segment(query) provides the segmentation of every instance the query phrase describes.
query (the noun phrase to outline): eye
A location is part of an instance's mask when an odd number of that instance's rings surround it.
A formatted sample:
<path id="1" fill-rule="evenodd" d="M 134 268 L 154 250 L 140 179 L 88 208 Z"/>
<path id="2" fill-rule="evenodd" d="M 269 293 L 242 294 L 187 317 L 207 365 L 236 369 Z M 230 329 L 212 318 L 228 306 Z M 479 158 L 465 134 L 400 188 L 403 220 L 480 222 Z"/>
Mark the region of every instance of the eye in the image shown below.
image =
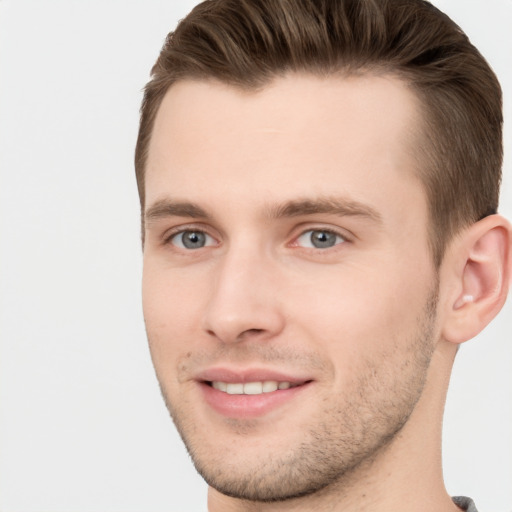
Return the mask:
<path id="1" fill-rule="evenodd" d="M 308 248 L 323 249 L 327 249 L 340 244 L 346 241 L 344 237 L 335 232 L 327 230 L 308 230 L 297 238 L 297 245 Z"/>
<path id="2" fill-rule="evenodd" d="M 204 247 L 211 246 L 215 244 L 215 240 L 211 236 L 206 233 L 202 231 L 196 230 L 187 230 L 176 233 L 169 240 L 171 244 L 181 249 L 185 249 L 189 250 L 200 249 Z"/>

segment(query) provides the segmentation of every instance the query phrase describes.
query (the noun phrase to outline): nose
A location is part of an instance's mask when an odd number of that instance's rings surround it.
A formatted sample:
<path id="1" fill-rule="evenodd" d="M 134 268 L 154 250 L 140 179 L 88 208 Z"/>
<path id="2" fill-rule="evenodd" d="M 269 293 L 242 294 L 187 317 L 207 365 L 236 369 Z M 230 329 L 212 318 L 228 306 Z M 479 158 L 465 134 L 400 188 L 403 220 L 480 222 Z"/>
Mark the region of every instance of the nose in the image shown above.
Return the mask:
<path id="1" fill-rule="evenodd" d="M 277 335 L 283 330 L 285 321 L 279 298 L 279 292 L 275 266 L 265 255 L 249 250 L 229 251 L 212 270 L 211 288 L 204 314 L 202 327 L 210 336 L 224 343 L 232 343 L 250 339 L 267 340 Z"/>

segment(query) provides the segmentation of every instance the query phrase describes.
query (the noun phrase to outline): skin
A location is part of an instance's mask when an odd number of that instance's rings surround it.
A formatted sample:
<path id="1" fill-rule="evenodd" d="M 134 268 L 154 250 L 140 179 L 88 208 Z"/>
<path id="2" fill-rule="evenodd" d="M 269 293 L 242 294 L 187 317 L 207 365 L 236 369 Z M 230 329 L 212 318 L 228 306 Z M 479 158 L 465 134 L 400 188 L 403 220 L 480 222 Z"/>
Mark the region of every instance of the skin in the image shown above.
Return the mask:
<path id="1" fill-rule="evenodd" d="M 157 115 L 147 163 L 143 294 L 144 314 L 153 361 L 165 401 L 199 472 L 209 484 L 209 511 L 268 510 L 397 510 L 458 510 L 445 491 L 442 479 L 440 445 L 443 404 L 457 344 L 474 334 L 499 310 L 499 298 L 481 314 L 481 320 L 468 327 L 471 310 L 499 278 L 483 280 L 482 264 L 471 256 L 478 241 L 485 255 L 500 248 L 503 262 L 508 259 L 508 225 L 498 216 L 468 231 L 451 246 L 441 269 L 434 269 L 428 243 L 428 208 L 423 188 L 415 173 L 414 142 L 421 132 L 416 96 L 399 80 L 390 76 L 318 77 L 295 75 L 277 79 L 259 92 L 242 91 L 213 81 L 181 81 L 169 89 Z M 226 417 L 206 404 L 197 375 L 217 364 L 238 371 L 250 368 L 264 368 L 309 380 L 307 386 L 284 404 L 256 417 Z M 192 249 L 183 246 L 182 233 L 204 232 L 204 246 Z M 314 247 L 311 233 L 330 237 L 331 247 Z M 474 300 L 467 306 L 461 298 L 471 292 Z"/>

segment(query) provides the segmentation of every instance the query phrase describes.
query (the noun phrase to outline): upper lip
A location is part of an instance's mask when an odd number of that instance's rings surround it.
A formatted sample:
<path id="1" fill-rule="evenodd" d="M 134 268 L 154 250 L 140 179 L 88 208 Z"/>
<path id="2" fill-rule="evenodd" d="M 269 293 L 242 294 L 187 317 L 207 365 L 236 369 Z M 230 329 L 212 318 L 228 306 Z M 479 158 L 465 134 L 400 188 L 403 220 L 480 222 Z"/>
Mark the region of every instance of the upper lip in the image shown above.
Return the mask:
<path id="1" fill-rule="evenodd" d="M 309 376 L 291 375 L 287 373 L 272 369 L 256 368 L 237 369 L 224 367 L 212 367 L 200 372 L 196 375 L 196 380 L 206 382 L 212 382 L 217 381 L 229 383 L 240 383 L 272 381 L 283 382 L 289 382 L 292 384 L 298 385 L 312 380 Z"/>

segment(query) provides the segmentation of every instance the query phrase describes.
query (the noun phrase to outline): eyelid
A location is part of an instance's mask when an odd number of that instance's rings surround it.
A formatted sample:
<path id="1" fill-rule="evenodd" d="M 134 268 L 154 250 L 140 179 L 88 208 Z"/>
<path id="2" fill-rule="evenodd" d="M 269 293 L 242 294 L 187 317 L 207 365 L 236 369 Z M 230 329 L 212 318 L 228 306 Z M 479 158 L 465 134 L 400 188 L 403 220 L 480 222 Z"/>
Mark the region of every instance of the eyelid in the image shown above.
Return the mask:
<path id="1" fill-rule="evenodd" d="M 328 225 L 305 223 L 298 226 L 294 229 L 294 235 L 292 235 L 292 241 L 289 245 L 296 247 L 300 247 L 297 243 L 298 239 L 302 236 L 309 232 L 316 231 L 321 231 L 331 233 L 336 235 L 342 238 L 346 242 L 351 242 L 357 237 L 348 230 L 330 225 Z"/>
<path id="2" fill-rule="evenodd" d="M 161 235 L 162 245 L 167 245 L 171 244 L 173 238 L 180 234 L 188 231 L 195 232 L 200 232 L 212 238 L 218 245 L 219 241 L 219 237 L 211 233 L 212 229 L 208 227 L 201 224 L 193 223 L 188 224 L 182 224 L 171 228 L 167 230 Z"/>
<path id="3" fill-rule="evenodd" d="M 336 226 L 304 222 L 294 228 L 290 236 L 292 241 L 286 244 L 290 247 L 301 247 L 298 243 L 298 238 L 311 231 L 323 231 L 335 234 L 340 237 L 346 242 L 353 242 L 356 237 L 353 233 L 344 228 Z M 164 231 L 160 237 L 162 245 L 170 245 L 173 238 L 182 233 L 188 231 L 194 231 L 203 233 L 213 239 L 217 245 L 220 244 L 220 236 L 217 231 L 210 226 L 199 223 L 187 223 L 174 226 Z M 325 252 L 328 249 L 317 249 L 313 249 Z M 330 248 L 333 249 L 341 244 L 339 243 Z M 212 247 L 210 245 L 205 247 Z"/>
<path id="4" fill-rule="evenodd" d="M 307 230 L 297 238 L 295 243 L 297 247 L 309 250 L 325 252 L 326 251 L 338 249 L 343 243 L 344 245 L 347 241 L 344 237 L 335 232 L 324 230 Z M 328 234 L 328 245 L 324 246 L 316 246 L 313 238 L 315 233 Z M 329 244 L 332 242 L 332 245 Z"/>

